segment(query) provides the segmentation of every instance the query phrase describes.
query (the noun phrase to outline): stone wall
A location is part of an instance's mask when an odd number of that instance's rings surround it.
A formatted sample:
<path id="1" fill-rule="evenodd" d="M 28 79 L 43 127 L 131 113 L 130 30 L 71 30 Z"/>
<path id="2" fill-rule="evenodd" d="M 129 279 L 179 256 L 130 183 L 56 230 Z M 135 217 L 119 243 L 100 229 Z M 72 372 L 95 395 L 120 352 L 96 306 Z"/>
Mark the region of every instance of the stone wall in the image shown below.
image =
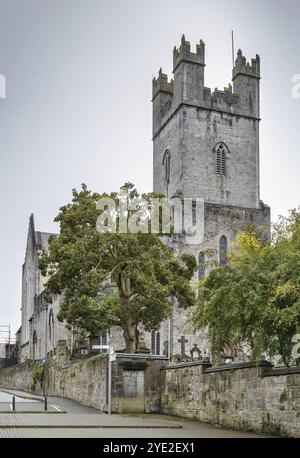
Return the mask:
<path id="1" fill-rule="evenodd" d="M 162 357 L 152 358 L 148 355 L 138 355 L 118 354 L 116 360 L 112 364 L 112 411 L 116 413 L 136 412 L 163 413 L 218 425 L 232 429 L 294 437 L 300 437 L 300 368 L 275 368 L 266 361 L 212 367 L 207 363 L 196 361 L 167 366 L 167 359 Z M 75 400 L 83 404 L 105 411 L 107 406 L 106 400 L 107 386 L 107 355 L 100 355 L 80 361 L 70 360 L 66 347 L 61 344 L 56 353 L 48 360 L 46 372 L 46 390 L 48 395 L 60 396 Z M 0 370 L 0 387 L 21 389 L 27 391 L 32 389 L 34 362 L 28 361 L 17 366 Z M 34 393 L 43 394 L 43 385 L 37 382 Z"/>
<path id="2" fill-rule="evenodd" d="M 141 355 L 119 354 L 116 361 L 113 365 L 112 370 L 112 411 L 120 413 L 124 412 L 157 413 L 161 413 L 161 370 L 167 363 L 167 358 L 163 357 L 152 357 L 149 355 Z"/>
<path id="3" fill-rule="evenodd" d="M 65 341 L 60 341 L 55 351 L 48 355 L 47 364 L 45 368 L 46 394 L 50 396 L 60 396 L 77 401 L 84 405 L 91 406 L 102 410 L 106 410 L 106 391 L 107 369 L 107 359 L 106 355 L 100 355 L 80 361 L 71 360 Z M 35 393 L 36 394 L 44 394 L 44 384 L 39 382 L 33 388 L 33 376 L 35 364 L 31 359 L 12 368 L 0 369 L 0 386 L 4 388 L 13 388 Z"/>
<path id="4" fill-rule="evenodd" d="M 162 405 L 163 413 L 202 421 L 238 430 L 254 431 L 258 433 L 279 434 L 285 436 L 300 437 L 300 368 L 290 369 L 273 369 L 272 365 L 264 360 L 256 363 L 235 364 L 217 368 L 211 368 L 210 365 L 198 363 L 184 363 L 180 365 L 167 366 L 162 372 L 162 383 L 164 387 L 162 395 Z"/>
<path id="5" fill-rule="evenodd" d="M 55 355 L 49 357 L 45 371 L 46 387 L 46 394 L 50 396 L 59 396 L 74 400 L 84 405 L 91 406 L 104 411 L 106 408 L 106 388 L 107 360 L 106 356 L 101 355 L 80 361 L 71 361 L 65 351 L 65 347 L 61 346 L 57 350 Z M 44 395 L 44 383 L 37 382 L 33 388 L 33 375 L 35 364 L 33 361 L 29 360 L 19 365 L 5 369 L 0 369 L 0 386 L 4 388 L 13 388 Z"/>
<path id="6" fill-rule="evenodd" d="M 104 354 L 81 360 L 70 359 L 70 354 L 65 341 L 60 341 L 55 351 L 48 355 L 47 364 L 45 368 L 46 392 L 47 396 L 59 396 L 74 400 L 84 405 L 94 407 L 104 412 L 107 408 L 107 378 L 108 372 L 107 355 Z M 160 382 L 161 374 L 160 370 L 167 362 L 167 358 L 161 357 L 152 358 L 149 354 L 141 355 L 118 354 L 116 360 L 112 364 L 112 411 L 116 413 L 129 412 L 161 412 L 161 389 Z M 33 392 L 33 374 L 35 365 L 33 361 L 28 360 L 20 365 L 5 369 L 0 369 L 0 388 L 12 388 Z M 44 384 L 37 382 L 34 389 L 34 394 L 44 394 Z"/>
<path id="7" fill-rule="evenodd" d="M 103 355 L 99 355 L 88 359 L 67 365 L 64 367 L 57 367 L 55 364 L 50 366 L 47 371 L 47 391 L 48 395 L 63 397 L 74 400 L 84 405 L 93 407 L 102 411 L 106 410 L 107 373 L 107 357 Z"/>
<path id="8" fill-rule="evenodd" d="M 20 389 L 26 391 L 31 391 L 33 383 L 33 378 L 34 362 L 31 360 L 27 360 L 27 361 L 18 365 L 7 368 L 0 369 L 0 386 L 4 388 L 13 388 Z M 37 394 L 42 394 L 42 387 L 38 383 L 35 392 Z"/>

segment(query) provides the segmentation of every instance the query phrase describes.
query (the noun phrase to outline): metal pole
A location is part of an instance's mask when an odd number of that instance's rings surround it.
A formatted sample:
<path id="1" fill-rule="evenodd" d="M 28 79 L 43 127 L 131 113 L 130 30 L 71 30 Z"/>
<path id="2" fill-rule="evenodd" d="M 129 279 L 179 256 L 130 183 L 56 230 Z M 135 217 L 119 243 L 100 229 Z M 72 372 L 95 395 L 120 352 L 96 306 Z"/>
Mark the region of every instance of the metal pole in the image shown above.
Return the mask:
<path id="1" fill-rule="evenodd" d="M 111 412 L 111 359 L 110 354 L 109 352 L 108 363 L 109 367 L 108 368 L 108 413 L 110 416 Z"/>
<path id="2" fill-rule="evenodd" d="M 43 382 L 43 393 L 46 398 L 46 378 L 47 374 L 46 373 L 46 369 L 47 361 L 45 361 L 44 367 Z"/>
<path id="3" fill-rule="evenodd" d="M 12 410 L 15 411 L 15 396 L 13 396 L 12 399 Z"/>
<path id="4" fill-rule="evenodd" d="M 47 347 L 48 333 L 48 317 L 47 312 L 48 308 L 49 307 L 45 306 L 45 351 L 44 349 L 45 353 L 45 358 L 47 358 L 47 351 L 48 345 Z"/>
<path id="5" fill-rule="evenodd" d="M 44 401 L 44 410 L 47 411 L 47 396 L 45 396 Z"/>
<path id="6" fill-rule="evenodd" d="M 108 332 L 108 346 L 109 344 L 108 353 L 109 353 L 108 356 L 108 413 L 110 416 L 111 412 L 111 353 L 110 336 Z"/>
<path id="7" fill-rule="evenodd" d="M 171 358 L 171 318 L 169 318 L 168 323 L 168 353 L 167 357 L 168 355 L 168 359 L 170 362 Z"/>
<path id="8" fill-rule="evenodd" d="M 235 55 L 234 46 L 234 36 L 233 29 L 231 33 L 232 43 L 232 61 L 233 69 L 235 65 L 234 60 Z"/>
<path id="9" fill-rule="evenodd" d="M 73 355 L 74 341 L 74 333 L 73 326 L 71 326 L 71 356 Z"/>
<path id="10" fill-rule="evenodd" d="M 46 385 L 47 381 L 47 353 L 48 345 L 47 347 L 48 331 L 48 317 L 47 310 L 48 312 L 48 307 L 46 304 L 45 309 L 45 349 L 44 347 L 45 355 L 44 376 L 44 394 L 45 398 L 47 394 L 47 389 Z M 46 408 L 45 410 L 47 410 Z"/>
<path id="11" fill-rule="evenodd" d="M 10 348 L 11 332 L 10 328 L 10 325 L 9 323 L 9 328 L 8 333 L 9 337 L 8 338 L 8 356 L 10 360 L 10 358 L 11 353 Z"/>

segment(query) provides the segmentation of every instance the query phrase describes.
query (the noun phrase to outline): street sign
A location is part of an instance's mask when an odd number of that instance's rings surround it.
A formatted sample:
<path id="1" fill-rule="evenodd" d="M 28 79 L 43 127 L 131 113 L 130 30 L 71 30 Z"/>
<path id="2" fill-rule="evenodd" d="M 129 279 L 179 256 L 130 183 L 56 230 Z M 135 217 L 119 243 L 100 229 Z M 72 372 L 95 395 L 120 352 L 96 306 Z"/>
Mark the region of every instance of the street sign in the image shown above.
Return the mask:
<path id="1" fill-rule="evenodd" d="M 115 361 L 116 359 L 116 353 L 114 351 L 113 347 L 110 347 L 109 355 L 110 361 L 111 362 Z"/>
<path id="2" fill-rule="evenodd" d="M 94 345 L 93 344 L 92 349 L 99 350 L 104 349 L 108 350 L 109 349 L 109 345 Z"/>

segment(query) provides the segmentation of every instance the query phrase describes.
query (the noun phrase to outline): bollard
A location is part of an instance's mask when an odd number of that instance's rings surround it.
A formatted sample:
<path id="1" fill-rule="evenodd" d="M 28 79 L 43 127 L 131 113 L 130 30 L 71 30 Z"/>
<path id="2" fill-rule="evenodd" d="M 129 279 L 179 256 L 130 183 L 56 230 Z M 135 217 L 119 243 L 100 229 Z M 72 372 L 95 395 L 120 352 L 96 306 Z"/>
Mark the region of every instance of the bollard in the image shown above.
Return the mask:
<path id="1" fill-rule="evenodd" d="M 15 411 L 16 410 L 15 407 L 15 396 L 13 396 L 12 399 L 12 410 Z"/>
<path id="2" fill-rule="evenodd" d="M 47 411 L 47 396 L 45 396 L 44 403 L 44 410 Z"/>

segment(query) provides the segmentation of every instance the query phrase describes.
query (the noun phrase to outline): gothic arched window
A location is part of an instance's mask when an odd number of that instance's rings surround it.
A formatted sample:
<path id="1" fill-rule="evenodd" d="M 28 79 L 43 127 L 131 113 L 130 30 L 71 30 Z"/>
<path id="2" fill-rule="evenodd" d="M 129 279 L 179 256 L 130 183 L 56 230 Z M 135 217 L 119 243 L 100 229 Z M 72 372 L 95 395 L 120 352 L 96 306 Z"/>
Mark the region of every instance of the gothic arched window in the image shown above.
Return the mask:
<path id="1" fill-rule="evenodd" d="M 167 188 L 170 182 L 170 165 L 171 155 L 169 150 L 166 150 L 164 154 L 162 164 L 164 167 L 164 175 L 165 185 Z"/>
<path id="2" fill-rule="evenodd" d="M 160 332 L 151 331 L 151 351 L 152 355 L 160 355 Z"/>
<path id="3" fill-rule="evenodd" d="M 228 148 L 223 142 L 219 143 L 215 146 L 214 151 L 216 155 L 216 172 L 218 176 L 222 176 L 225 177 L 226 175 L 226 157 L 229 152 Z"/>
<path id="4" fill-rule="evenodd" d="M 34 361 L 37 357 L 37 335 L 36 330 L 34 330 L 33 335 L 33 359 Z"/>
<path id="5" fill-rule="evenodd" d="M 228 245 L 226 236 L 223 235 L 220 239 L 219 242 L 219 262 L 221 266 L 226 266 L 227 264 L 227 257 Z"/>
<path id="6" fill-rule="evenodd" d="M 49 315 L 49 339 L 50 345 L 54 346 L 54 316 L 53 311 L 51 308 Z"/>
<path id="7" fill-rule="evenodd" d="M 204 278 L 205 274 L 205 256 L 203 252 L 200 252 L 199 256 L 198 257 L 198 280 L 200 280 Z"/>

